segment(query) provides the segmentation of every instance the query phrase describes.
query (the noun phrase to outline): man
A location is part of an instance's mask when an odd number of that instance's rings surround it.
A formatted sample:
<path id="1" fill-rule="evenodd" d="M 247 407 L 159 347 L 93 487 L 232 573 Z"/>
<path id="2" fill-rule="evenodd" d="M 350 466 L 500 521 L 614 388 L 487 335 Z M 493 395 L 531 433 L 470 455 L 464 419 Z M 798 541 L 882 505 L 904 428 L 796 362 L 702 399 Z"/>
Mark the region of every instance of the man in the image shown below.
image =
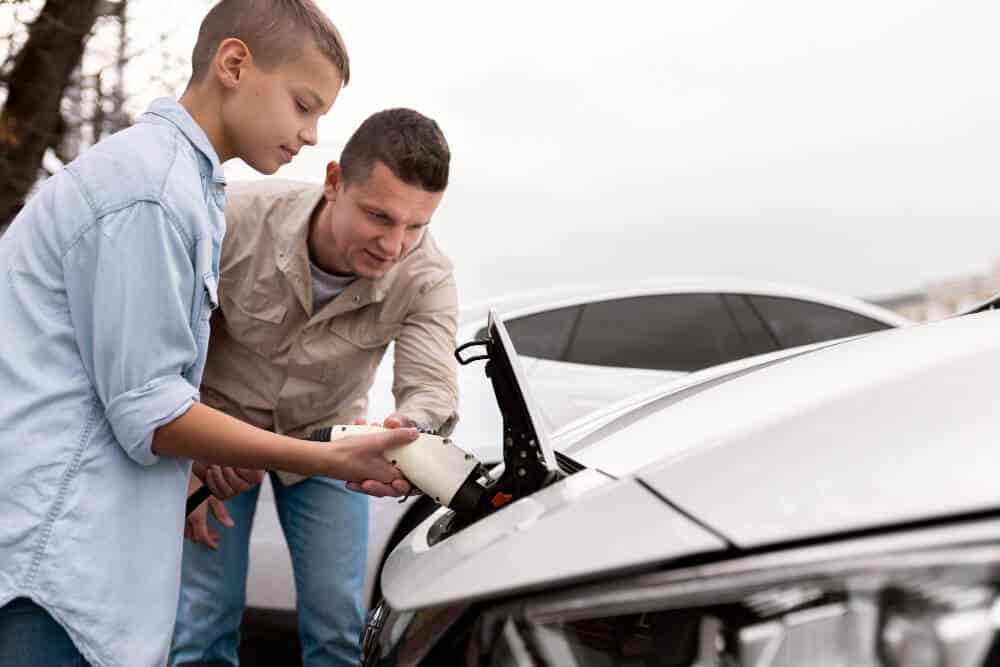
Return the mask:
<path id="1" fill-rule="evenodd" d="M 395 342 L 394 394 L 397 408 L 385 424 L 414 426 L 448 432 L 454 423 L 457 400 L 456 364 L 453 354 L 458 302 L 451 266 L 426 229 L 447 185 L 450 152 L 437 123 L 410 109 L 392 109 L 370 116 L 347 142 L 340 163 L 330 162 L 323 187 L 280 180 L 231 186 L 226 214 L 227 233 L 221 259 L 220 308 L 213 325 L 201 400 L 243 421 L 281 433 L 301 436 L 326 425 L 351 423 L 365 416 L 367 393 L 388 343 Z M 367 497 L 347 491 L 342 481 L 272 474 L 277 509 L 294 564 L 303 665 L 355 665 L 359 659 L 358 640 L 363 624 L 361 592 L 367 541 Z M 190 517 L 184 556 L 182 589 L 171 663 L 237 664 L 238 629 L 244 605 L 248 545 L 258 486 L 225 503 L 211 499 L 227 530 L 208 528 L 205 508 Z M 209 473 L 210 484 L 226 495 L 226 485 L 241 483 L 233 472 L 217 468 Z"/>

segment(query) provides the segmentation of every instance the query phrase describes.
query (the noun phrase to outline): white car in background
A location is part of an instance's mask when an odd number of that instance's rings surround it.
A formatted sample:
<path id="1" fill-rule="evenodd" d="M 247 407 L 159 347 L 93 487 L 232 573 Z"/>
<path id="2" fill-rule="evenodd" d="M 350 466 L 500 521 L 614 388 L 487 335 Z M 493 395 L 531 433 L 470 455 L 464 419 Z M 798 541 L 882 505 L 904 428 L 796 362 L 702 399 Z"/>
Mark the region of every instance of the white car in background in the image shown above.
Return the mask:
<path id="1" fill-rule="evenodd" d="M 483 335 L 488 308 L 496 308 L 506 322 L 537 403 L 543 427 L 552 432 L 583 416 L 686 375 L 692 371 L 758 354 L 910 324 L 907 319 L 861 300 L 798 287 L 753 281 L 681 280 L 617 288 L 582 287 L 532 293 L 463 309 L 457 339 L 459 345 Z M 264 482 L 252 535 L 246 600 L 252 616 L 270 624 L 294 608 L 294 588 L 290 562 L 276 514 L 269 482 Z M 460 367 L 460 420 L 451 438 L 484 463 L 500 461 L 501 420 L 489 383 L 484 381 L 482 367 Z M 436 507 L 428 499 L 412 499 L 404 503 L 373 499 L 370 504 L 369 553 L 364 599 L 370 604 L 379 598 L 377 574 L 389 549 Z M 392 359 L 391 346 L 370 394 L 369 417 L 380 418 L 392 413 Z M 280 624 L 293 628 L 286 618 Z"/>
<path id="2" fill-rule="evenodd" d="M 373 610 L 363 644 L 363 667 L 407 665 L 532 666 L 632 665 L 776 667 L 885 667 L 906 666 L 975 667 L 1000 664 L 1000 411 L 995 383 L 1000 374 L 1000 311 L 979 312 L 918 326 L 776 352 L 696 372 L 625 407 L 617 407 L 548 439 L 529 401 L 505 401 L 513 436 L 529 434 L 542 450 L 534 457 L 507 445 L 504 463 L 483 480 L 485 498 L 505 489 L 514 498 L 497 508 L 486 502 L 461 515 L 441 507 L 406 536 L 388 557 L 381 580 L 385 599 Z M 514 369 L 510 384 L 531 393 Z"/>
<path id="3" fill-rule="evenodd" d="M 862 300 L 789 285 L 748 281 L 690 280 L 613 289 L 589 287 L 542 291 L 465 308 L 457 338 L 459 344 L 484 336 L 487 311 L 493 308 L 504 318 L 545 423 L 550 431 L 618 400 L 687 373 L 758 354 L 910 324 L 906 318 Z M 463 377 L 460 407 L 462 419 L 453 436 L 464 447 L 486 459 L 498 460 L 499 422 L 490 388 L 467 373 Z M 373 390 L 373 416 L 392 406 L 386 387 L 391 383 L 391 367 L 383 364 L 381 382 Z"/>

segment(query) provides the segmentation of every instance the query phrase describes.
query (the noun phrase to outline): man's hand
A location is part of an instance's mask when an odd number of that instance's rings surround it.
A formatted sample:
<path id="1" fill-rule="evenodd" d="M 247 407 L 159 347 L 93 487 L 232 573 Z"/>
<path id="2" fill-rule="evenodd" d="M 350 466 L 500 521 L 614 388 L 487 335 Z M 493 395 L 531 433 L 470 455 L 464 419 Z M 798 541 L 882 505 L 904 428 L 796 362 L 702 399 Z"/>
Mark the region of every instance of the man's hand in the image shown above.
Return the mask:
<path id="1" fill-rule="evenodd" d="M 227 499 L 237 495 L 260 483 L 264 475 L 264 471 L 245 468 L 236 468 L 228 466 L 211 465 L 207 466 L 196 462 L 193 467 L 193 471 L 204 483 L 216 498 Z"/>
<path id="2" fill-rule="evenodd" d="M 393 413 L 385 419 L 383 423 L 383 426 L 390 429 L 403 427 L 412 428 L 416 428 L 417 426 L 416 422 L 410 418 L 398 413 Z"/>
<path id="3" fill-rule="evenodd" d="M 235 525 L 227 509 L 221 500 L 210 496 L 207 501 L 193 511 L 186 519 L 184 531 L 184 537 L 195 543 L 202 544 L 213 550 L 219 550 L 219 533 L 210 527 L 207 514 L 210 507 L 216 519 L 224 526 L 230 528 Z"/>
<path id="4" fill-rule="evenodd" d="M 418 438 L 419 434 L 415 429 L 399 427 L 398 423 L 392 426 L 385 424 L 388 430 L 376 433 L 345 437 L 330 443 L 340 461 L 339 471 L 331 476 L 347 480 L 347 489 L 378 497 L 392 496 L 397 497 L 409 494 L 413 488 L 403 476 L 399 469 L 387 462 L 382 455 L 386 449 L 411 442 Z"/>

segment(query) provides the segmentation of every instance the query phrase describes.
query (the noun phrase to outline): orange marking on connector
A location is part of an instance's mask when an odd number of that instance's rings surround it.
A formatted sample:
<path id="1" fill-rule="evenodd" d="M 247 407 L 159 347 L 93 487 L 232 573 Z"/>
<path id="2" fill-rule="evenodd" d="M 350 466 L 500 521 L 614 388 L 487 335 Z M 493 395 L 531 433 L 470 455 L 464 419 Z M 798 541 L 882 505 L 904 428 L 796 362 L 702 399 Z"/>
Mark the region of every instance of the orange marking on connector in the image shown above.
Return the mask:
<path id="1" fill-rule="evenodd" d="M 491 505 L 495 508 L 499 508 L 511 501 L 514 497 L 510 494 L 499 492 L 491 499 Z"/>

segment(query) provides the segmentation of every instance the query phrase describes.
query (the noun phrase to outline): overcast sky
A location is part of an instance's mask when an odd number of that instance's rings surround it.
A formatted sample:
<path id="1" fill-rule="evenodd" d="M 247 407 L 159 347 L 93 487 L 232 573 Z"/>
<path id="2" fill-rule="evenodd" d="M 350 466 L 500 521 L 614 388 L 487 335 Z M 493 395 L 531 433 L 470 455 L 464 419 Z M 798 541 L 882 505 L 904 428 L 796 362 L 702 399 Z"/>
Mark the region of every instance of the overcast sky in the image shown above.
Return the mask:
<path id="1" fill-rule="evenodd" d="M 525 289 L 583 282 L 623 282 L 675 276 L 745 277 L 798 283 L 861 296 L 890 295 L 946 276 L 986 272 L 1000 252 L 1000 48 L 1000 6 L 993 0 L 842 0 L 835 3 L 788 0 L 580 3 L 509 0 L 503 3 L 322 2 L 348 42 L 353 79 L 320 127 L 321 146 L 304 152 L 278 175 L 317 182 L 350 133 L 371 111 L 408 105 L 438 120 L 453 147 L 452 182 L 431 228 L 455 262 L 464 301 Z M 210 1 L 184 0 L 191 9 L 189 22 L 180 21 L 175 37 L 186 53 Z M 137 20 L 163 23 L 147 3 L 134 3 Z M 245 178 L 250 170 L 235 164 L 228 169 L 231 178 Z"/>

